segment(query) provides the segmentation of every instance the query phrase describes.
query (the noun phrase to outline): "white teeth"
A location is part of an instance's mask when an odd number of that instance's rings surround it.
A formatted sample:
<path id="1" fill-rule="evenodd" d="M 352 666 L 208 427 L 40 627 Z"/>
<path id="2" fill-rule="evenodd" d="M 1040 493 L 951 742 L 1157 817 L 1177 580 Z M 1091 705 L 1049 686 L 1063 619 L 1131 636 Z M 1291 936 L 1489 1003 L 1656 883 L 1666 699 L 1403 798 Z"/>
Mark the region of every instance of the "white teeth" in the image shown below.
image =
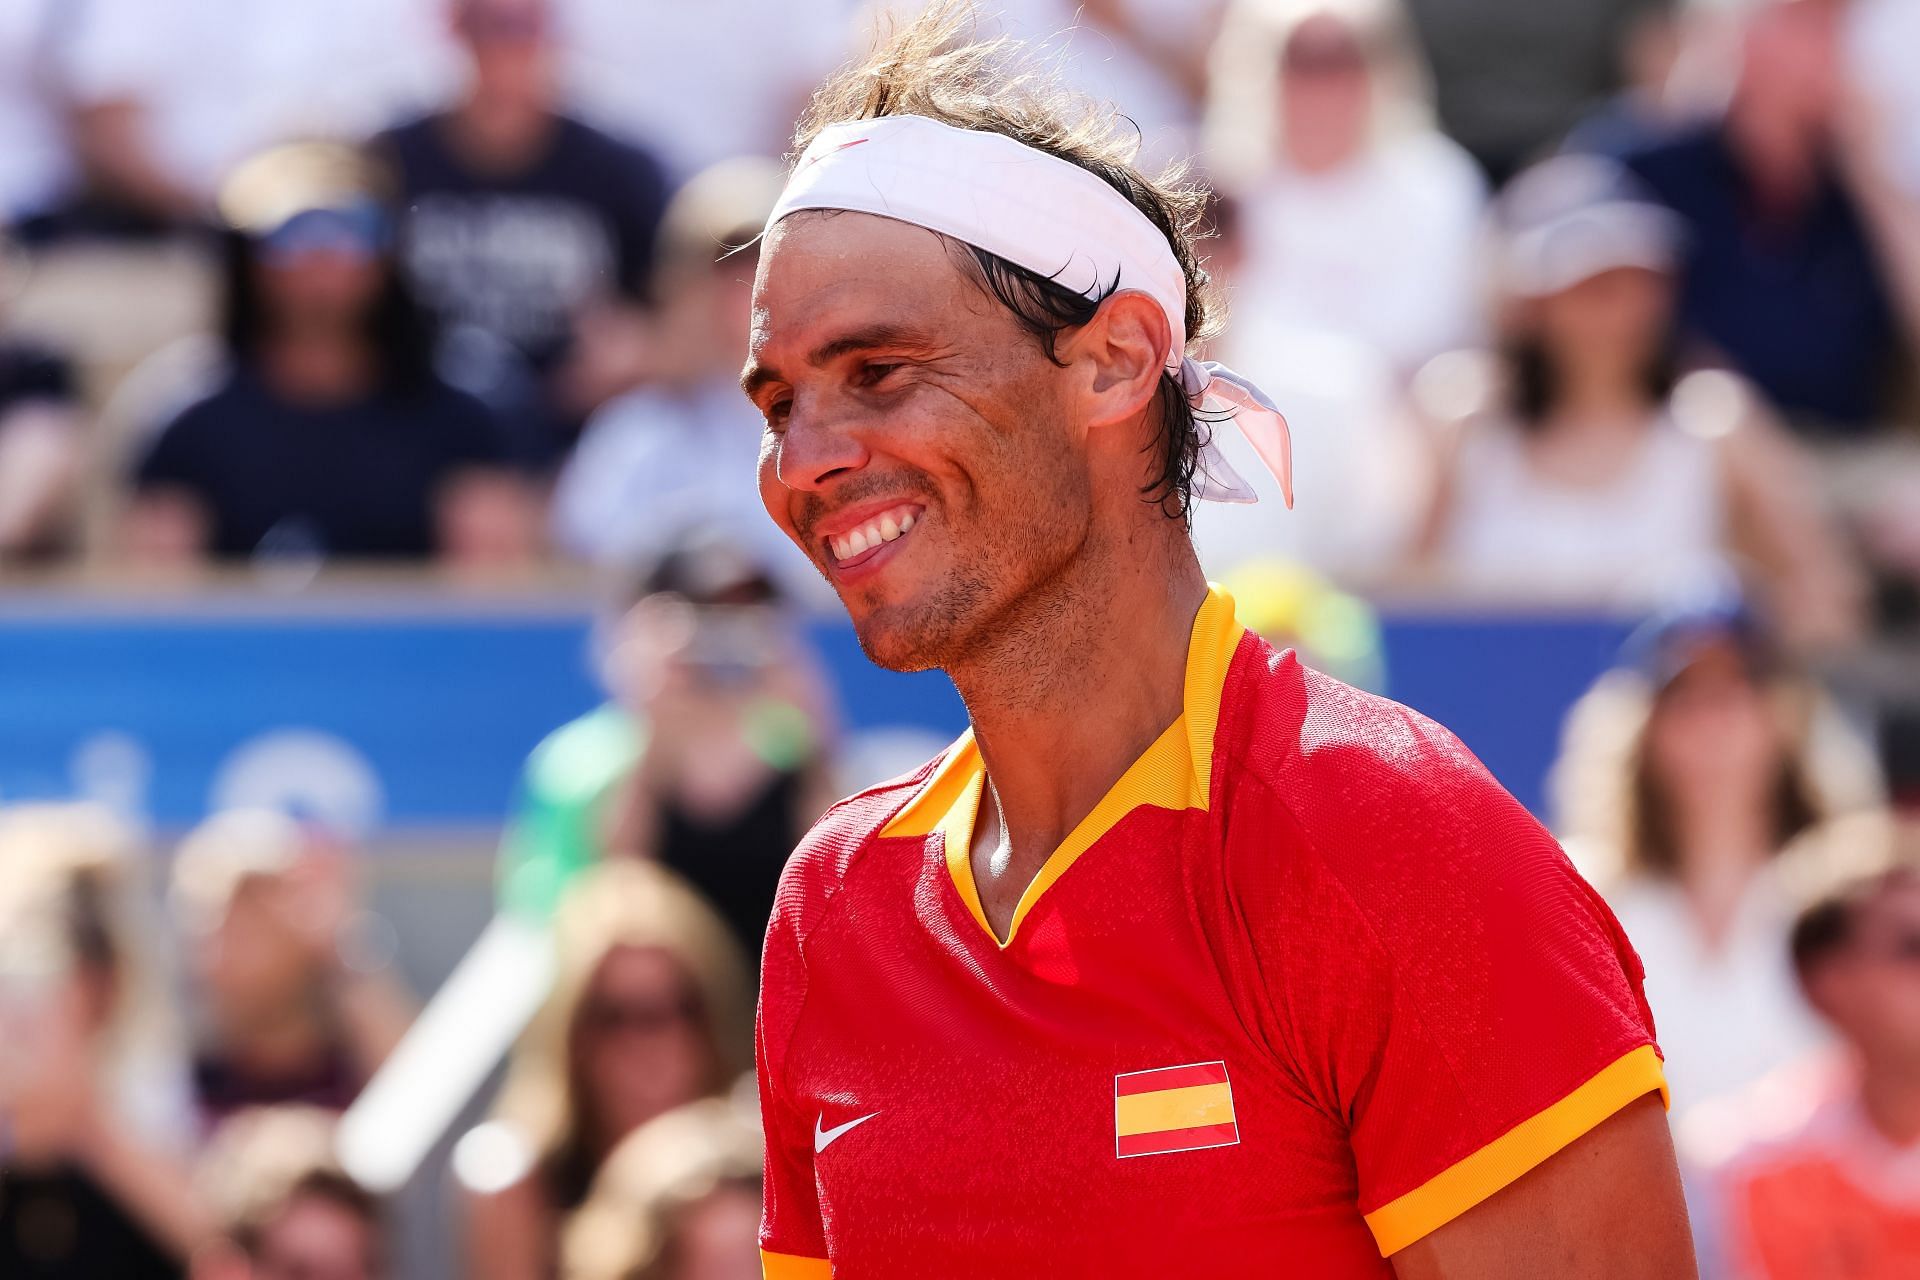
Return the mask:
<path id="1" fill-rule="evenodd" d="M 844 535 L 828 538 L 828 548 L 837 560 L 848 560 L 886 542 L 892 542 L 912 528 L 915 522 L 915 514 L 909 509 L 895 509 Z"/>

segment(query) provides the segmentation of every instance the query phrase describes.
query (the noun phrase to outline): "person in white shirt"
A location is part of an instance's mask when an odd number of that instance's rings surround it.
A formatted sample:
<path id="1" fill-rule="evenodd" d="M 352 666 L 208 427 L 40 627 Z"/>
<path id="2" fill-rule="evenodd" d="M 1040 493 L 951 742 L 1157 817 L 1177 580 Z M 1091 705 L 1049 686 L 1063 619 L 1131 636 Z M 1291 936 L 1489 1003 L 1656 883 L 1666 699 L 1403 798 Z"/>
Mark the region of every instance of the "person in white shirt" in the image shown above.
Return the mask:
<path id="1" fill-rule="evenodd" d="M 55 73 L 71 109 L 75 148 L 94 190 L 162 224 L 205 216 L 222 182 L 240 161 L 275 144 L 298 139 L 363 137 L 403 112 L 442 97 L 458 72 L 437 0 L 166 0 L 72 0 L 76 7 L 63 23 Z"/>
<path id="2" fill-rule="evenodd" d="M 1752 566 L 1769 613 L 1791 625 L 1796 643 L 1843 641 L 1859 626 L 1859 578 L 1813 495 L 1811 468 L 1746 385 L 1728 373 L 1703 369 L 1683 378 L 1673 331 L 1676 263 L 1684 231 L 1617 163 L 1596 157 L 1565 154 L 1518 176 L 1500 197 L 1494 278 L 1503 308 L 1504 345 L 1466 409 L 1437 429 L 1444 453 L 1421 541 L 1432 569 L 1453 586 L 1496 597 L 1645 608 L 1737 564 Z M 1445 408 L 1423 402 L 1428 418 L 1447 419 Z M 1433 389 L 1416 384 L 1416 398 L 1431 403 Z"/>
<path id="3" fill-rule="evenodd" d="M 1799 993 L 1785 943 L 1803 885 L 1832 850 L 1853 841 L 1880 804 L 1880 784 L 1871 756 L 1812 685 L 1780 660 L 1739 601 L 1724 597 L 1683 604 L 1647 622 L 1629 642 L 1622 667 L 1604 676 L 1569 715 L 1563 750 L 1553 775 L 1557 833 L 1612 907 L 1643 963 L 1677 1122 L 1698 1104 L 1742 1089 L 1821 1042 L 1818 1026 Z"/>
<path id="4" fill-rule="evenodd" d="M 1327 330 L 1362 341 L 1383 354 L 1403 377 L 1441 351 L 1475 340 L 1482 328 L 1475 261 L 1487 186 L 1470 156 L 1435 127 L 1425 77 L 1403 15 L 1393 0 L 1239 0 L 1229 11 L 1215 49 L 1206 162 L 1213 175 L 1242 205 L 1247 262 L 1233 301 L 1237 326 Z"/>
<path id="5" fill-rule="evenodd" d="M 557 5 L 564 77 L 585 120 L 657 153 L 674 177 L 683 180 L 722 160 L 743 156 L 779 156 L 790 146 L 794 122 L 819 80 L 855 51 L 856 0 L 563 0 Z"/>
<path id="6" fill-rule="evenodd" d="M 64 132 L 63 112 L 46 64 L 48 54 L 58 36 L 57 11 L 61 0 L 15 0 L 0 7 L 0 227 L 7 227 L 49 212 L 69 194 L 75 175 Z"/>

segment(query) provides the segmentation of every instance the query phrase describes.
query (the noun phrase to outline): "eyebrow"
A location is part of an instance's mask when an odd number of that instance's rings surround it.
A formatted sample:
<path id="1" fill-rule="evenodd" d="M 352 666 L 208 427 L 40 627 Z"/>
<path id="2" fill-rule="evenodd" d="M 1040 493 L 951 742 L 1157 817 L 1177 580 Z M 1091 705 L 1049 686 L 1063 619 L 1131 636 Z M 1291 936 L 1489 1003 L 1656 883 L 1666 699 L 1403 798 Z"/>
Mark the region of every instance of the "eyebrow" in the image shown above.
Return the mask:
<path id="1" fill-rule="evenodd" d="M 815 348 L 806 358 L 808 365 L 821 367 L 846 356 L 872 350 L 903 347 L 924 349 L 930 346 L 926 337 L 920 330 L 892 322 L 878 322 L 834 338 Z M 769 382 L 780 380 L 780 375 L 771 367 L 759 363 L 751 358 L 741 377 L 741 387 L 747 396 L 753 397 Z"/>

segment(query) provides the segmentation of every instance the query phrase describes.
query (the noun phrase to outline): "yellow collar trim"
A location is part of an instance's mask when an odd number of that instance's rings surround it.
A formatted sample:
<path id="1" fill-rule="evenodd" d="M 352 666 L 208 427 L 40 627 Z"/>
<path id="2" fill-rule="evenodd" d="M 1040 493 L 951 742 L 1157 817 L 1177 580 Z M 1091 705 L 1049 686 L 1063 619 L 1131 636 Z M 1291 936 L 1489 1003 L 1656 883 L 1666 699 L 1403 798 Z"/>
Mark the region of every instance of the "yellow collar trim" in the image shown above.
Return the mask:
<path id="1" fill-rule="evenodd" d="M 1231 596 L 1212 586 L 1196 617 L 1190 640 L 1184 683 L 1182 716 L 1150 745 L 1050 856 L 1024 892 L 1014 914 L 1004 948 L 1039 899 L 1080 856 L 1132 810 L 1147 805 L 1178 811 L 1209 808 L 1214 738 L 1227 671 L 1244 630 L 1236 620 Z M 939 832 L 954 885 L 977 922 L 991 936 L 971 870 L 970 849 L 986 775 L 970 728 L 955 742 L 923 788 L 881 831 L 881 837 L 925 837 Z"/>

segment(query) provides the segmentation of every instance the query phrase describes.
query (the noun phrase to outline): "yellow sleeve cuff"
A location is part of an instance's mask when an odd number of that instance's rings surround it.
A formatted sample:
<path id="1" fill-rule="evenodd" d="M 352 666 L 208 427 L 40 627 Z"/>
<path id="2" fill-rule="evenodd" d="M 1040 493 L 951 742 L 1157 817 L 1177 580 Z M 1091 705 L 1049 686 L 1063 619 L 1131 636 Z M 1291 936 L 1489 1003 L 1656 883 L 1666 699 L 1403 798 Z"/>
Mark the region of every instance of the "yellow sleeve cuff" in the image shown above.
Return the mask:
<path id="1" fill-rule="evenodd" d="M 1391 1255 L 1469 1210 L 1513 1182 L 1641 1096 L 1657 1089 L 1670 1106 L 1661 1060 L 1653 1045 L 1644 1045 L 1623 1055 L 1570 1093 L 1404 1195 L 1363 1216 L 1383 1256 Z"/>
<path id="2" fill-rule="evenodd" d="M 826 1259 L 778 1253 L 761 1249 L 764 1280 L 831 1280 L 832 1274 L 830 1262 Z"/>

